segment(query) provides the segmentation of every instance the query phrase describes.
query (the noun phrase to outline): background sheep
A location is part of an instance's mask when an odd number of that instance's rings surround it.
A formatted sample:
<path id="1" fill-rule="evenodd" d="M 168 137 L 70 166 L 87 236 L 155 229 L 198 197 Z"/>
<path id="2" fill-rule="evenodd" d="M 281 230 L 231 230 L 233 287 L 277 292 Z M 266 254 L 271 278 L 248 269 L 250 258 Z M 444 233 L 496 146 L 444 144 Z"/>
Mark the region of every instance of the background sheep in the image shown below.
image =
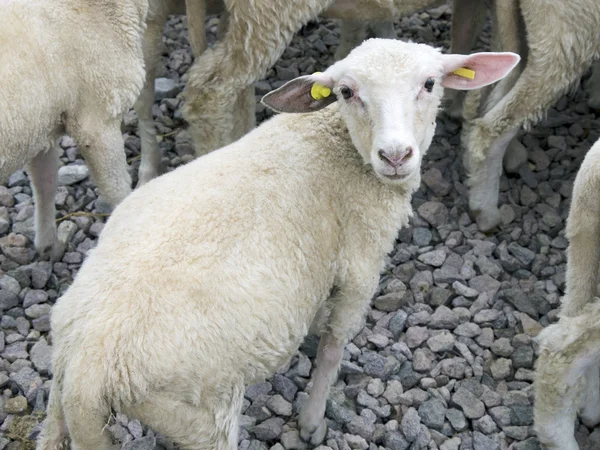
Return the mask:
<path id="1" fill-rule="evenodd" d="M 170 14 L 186 14 L 186 5 L 184 0 L 151 0 L 146 23 L 147 27 L 144 37 L 144 58 L 146 70 L 145 84 L 135 106 L 135 110 L 139 119 L 139 131 L 141 142 L 141 158 L 138 187 L 160 174 L 161 153 L 156 137 L 156 132 L 152 118 L 152 106 L 154 99 L 154 85 L 159 57 L 158 50 L 165 23 Z M 206 48 L 206 34 L 204 28 L 205 19 L 207 15 L 221 14 L 218 36 L 222 40 L 228 27 L 228 13 L 221 0 L 194 0 L 187 6 L 192 8 L 188 13 L 189 38 L 194 56 L 197 57 L 203 53 Z M 340 59 L 346 56 L 349 51 L 365 39 L 370 27 L 375 37 L 388 38 L 396 38 L 393 22 L 383 21 L 370 24 L 356 19 L 340 21 L 340 42 L 335 58 Z M 223 145 L 236 140 L 255 127 L 255 115 L 254 86 L 250 85 L 237 95 L 237 99 L 232 109 L 232 130 Z M 243 3 L 232 5 L 236 8 L 243 7 Z M 211 149 L 203 149 L 199 154 Z"/>
<path id="2" fill-rule="evenodd" d="M 501 222 L 501 214 L 497 205 L 502 162 L 507 147 L 522 126 L 528 127 L 540 119 L 551 105 L 562 95 L 570 89 L 600 54 L 600 41 L 597 31 L 600 24 L 600 4 L 593 0 L 575 0 L 567 5 L 550 1 L 515 0 L 508 2 L 496 2 L 497 35 L 501 49 L 518 53 L 524 56 L 524 65 L 500 83 L 487 95 L 483 95 L 482 103 L 474 102 L 464 118 L 469 119 L 463 130 L 463 143 L 466 149 L 465 161 L 470 177 L 469 203 L 481 231 L 489 231 Z"/>
<path id="3" fill-rule="evenodd" d="M 144 77 L 141 41 L 147 8 L 146 1 L 136 0 L 122 2 L 106 0 L 91 3 L 62 0 L 16 0 L 0 4 L 0 26 L 2 30 L 0 72 L 2 91 L 0 98 L 0 147 L 4 151 L 0 160 L 0 176 L 5 182 L 13 172 L 27 164 L 35 199 L 35 245 L 38 252 L 56 259 L 63 255 L 63 244 L 57 240 L 54 199 L 57 184 L 58 156 L 56 152 L 57 141 L 66 132 L 78 142 L 94 179 L 106 201 L 113 206 L 119 203 L 131 190 L 120 129 L 121 116 L 131 107 L 141 88 Z"/>
<path id="4" fill-rule="evenodd" d="M 104 427 L 111 408 L 139 419 L 188 448 L 237 449 L 238 423 L 245 385 L 270 375 L 292 357 L 315 318 L 322 333 L 311 394 L 298 419 L 302 437 L 317 446 L 325 436 L 325 400 L 338 368 L 347 339 L 358 331 L 370 299 L 376 290 L 385 255 L 392 249 L 399 229 L 411 216 L 410 197 L 420 184 L 420 163 L 432 140 L 442 87 L 474 89 L 505 76 L 519 60 L 515 54 L 443 55 L 429 46 L 377 39 L 368 41 L 322 74 L 297 78 L 265 97 L 264 102 L 278 111 L 314 114 L 278 116 L 235 143 L 152 181 L 129 196 L 111 216 L 98 247 L 92 251 L 69 290 L 55 305 L 52 315 L 55 374 L 48 412 L 48 422 L 38 448 L 49 449 L 61 444 L 68 430 L 75 448 L 111 449 Z M 479 67 L 475 80 L 464 79 L 451 72 L 466 65 Z M 184 185 L 186 196 L 173 195 Z"/>
<path id="5" fill-rule="evenodd" d="M 539 335 L 540 353 L 536 369 L 535 426 L 541 441 L 551 450 L 580 450 L 574 435 L 574 421 L 578 411 L 584 424 L 590 428 L 600 424 L 600 300 L 596 298 L 600 263 L 600 139 L 587 154 L 576 177 L 571 208 L 567 225 L 567 235 L 569 239 L 567 275 L 567 289 L 563 299 L 560 322 L 548 327 Z"/>
<path id="6" fill-rule="evenodd" d="M 280 56 L 296 31 L 305 23 L 323 12 L 326 17 L 348 20 L 361 20 L 386 21 L 391 17 L 399 17 L 425 7 L 440 4 L 441 0 L 426 0 L 414 1 L 396 0 L 395 4 L 374 0 L 366 5 L 372 10 L 373 17 L 361 15 L 363 7 L 358 8 L 363 2 L 350 2 L 351 9 L 345 4 L 325 10 L 332 4 L 332 0 L 312 0 L 300 2 L 287 2 L 273 7 L 271 3 L 254 2 L 242 6 L 230 0 L 225 2 L 226 8 L 230 13 L 228 30 L 222 41 L 198 58 L 189 72 L 189 80 L 184 91 L 185 101 L 182 112 L 190 125 L 190 132 L 194 140 L 197 153 L 201 154 L 232 142 L 232 138 L 241 134 L 235 129 L 236 115 L 241 112 L 233 106 L 241 94 L 255 81 L 259 79 Z M 252 115 L 251 109 L 246 109 L 246 115 Z"/>

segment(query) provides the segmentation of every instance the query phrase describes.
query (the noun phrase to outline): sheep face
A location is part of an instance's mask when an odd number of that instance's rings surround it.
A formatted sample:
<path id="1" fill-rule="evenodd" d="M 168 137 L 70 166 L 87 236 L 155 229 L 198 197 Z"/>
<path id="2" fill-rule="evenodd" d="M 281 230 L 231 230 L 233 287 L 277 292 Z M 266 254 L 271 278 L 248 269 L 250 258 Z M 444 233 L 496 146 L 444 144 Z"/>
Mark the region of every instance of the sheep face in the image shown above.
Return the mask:
<path id="1" fill-rule="evenodd" d="M 310 112 L 318 110 L 336 101 L 341 115 L 346 124 L 354 145 L 366 163 L 372 165 L 375 173 L 383 182 L 390 184 L 404 184 L 410 179 L 418 179 L 421 160 L 431 142 L 435 129 L 435 121 L 444 87 L 468 90 L 491 84 L 507 75 L 519 61 L 519 56 L 512 53 L 481 53 L 470 55 L 444 55 L 431 46 L 386 39 L 370 39 L 354 49 L 346 58 L 336 63 L 324 72 L 298 78 L 265 96 L 263 103 L 279 112 Z M 459 68 L 467 68 L 472 78 L 454 74 Z"/>

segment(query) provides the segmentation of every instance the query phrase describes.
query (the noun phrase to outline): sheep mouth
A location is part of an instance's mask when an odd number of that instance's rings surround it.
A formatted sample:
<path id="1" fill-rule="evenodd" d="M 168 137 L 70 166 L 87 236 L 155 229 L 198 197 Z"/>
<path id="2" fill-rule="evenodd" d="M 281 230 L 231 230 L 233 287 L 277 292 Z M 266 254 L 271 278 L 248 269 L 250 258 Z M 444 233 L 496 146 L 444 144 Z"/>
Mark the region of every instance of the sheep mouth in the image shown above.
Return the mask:
<path id="1" fill-rule="evenodd" d="M 385 174 L 384 177 L 390 180 L 399 181 L 397 180 L 402 180 L 409 176 L 411 174 L 407 173 L 398 173 L 394 174 L 390 174 L 392 175 Z"/>

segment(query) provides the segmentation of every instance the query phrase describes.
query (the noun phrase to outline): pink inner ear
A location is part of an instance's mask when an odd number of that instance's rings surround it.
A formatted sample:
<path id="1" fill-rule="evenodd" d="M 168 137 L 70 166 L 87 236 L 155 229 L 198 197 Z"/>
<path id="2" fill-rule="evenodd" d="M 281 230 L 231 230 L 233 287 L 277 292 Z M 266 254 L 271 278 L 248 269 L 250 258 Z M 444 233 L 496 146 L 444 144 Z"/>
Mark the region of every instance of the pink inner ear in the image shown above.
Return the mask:
<path id="1" fill-rule="evenodd" d="M 448 88 L 464 90 L 476 89 L 493 83 L 505 77 L 517 65 L 520 60 L 520 56 L 514 53 L 506 52 L 499 53 L 487 52 L 483 52 L 470 55 L 442 55 L 444 67 L 445 75 L 442 81 L 442 86 Z M 475 71 L 475 77 L 473 80 L 451 73 L 455 70 L 462 67 Z"/>

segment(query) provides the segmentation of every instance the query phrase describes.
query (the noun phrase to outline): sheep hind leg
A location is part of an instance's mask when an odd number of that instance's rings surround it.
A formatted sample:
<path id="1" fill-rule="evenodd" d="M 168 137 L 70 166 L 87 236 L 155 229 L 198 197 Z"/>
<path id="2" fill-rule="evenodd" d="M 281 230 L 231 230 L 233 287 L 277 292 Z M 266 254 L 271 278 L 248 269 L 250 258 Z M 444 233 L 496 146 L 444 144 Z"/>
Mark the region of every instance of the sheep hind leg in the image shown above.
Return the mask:
<path id="1" fill-rule="evenodd" d="M 125 412 L 128 416 L 137 418 L 153 429 L 163 434 L 176 443 L 181 449 L 198 450 L 236 450 L 239 431 L 239 417 L 243 400 L 244 389 L 241 387 L 233 389 L 231 396 L 225 402 L 206 404 L 197 406 L 183 401 L 177 400 L 169 393 L 154 393 L 151 400 L 127 408 Z"/>
<path id="2" fill-rule="evenodd" d="M 68 124 L 68 130 L 78 143 L 82 154 L 90 171 L 92 179 L 98 187 L 101 195 L 111 208 L 116 207 L 131 191 L 131 178 L 128 172 L 123 140 L 120 130 L 120 124 L 117 120 L 107 121 L 103 119 L 83 116 L 83 120 L 75 124 Z M 99 123 L 105 126 L 97 128 Z"/>
<path id="3" fill-rule="evenodd" d="M 55 197 L 57 185 L 58 159 L 58 154 L 55 148 L 52 147 L 37 154 L 31 161 L 28 166 L 28 172 L 31 179 L 35 203 L 35 247 L 42 258 L 48 257 L 54 261 L 59 260 L 62 256 L 64 252 L 64 243 L 59 242 L 57 235 L 57 231 L 55 219 L 56 210 L 55 207 Z"/>
<path id="4" fill-rule="evenodd" d="M 588 91 L 590 96 L 588 102 L 588 106 L 596 110 L 600 110 L 600 60 L 596 60 L 592 67 L 592 74 L 587 86 Z"/>
<path id="5" fill-rule="evenodd" d="M 327 430 L 327 425 L 324 418 L 326 403 L 330 387 L 334 381 L 342 358 L 344 343 L 339 341 L 330 333 L 326 333 L 321 336 L 317 354 L 316 368 L 312 378 L 312 388 L 307 402 L 303 407 L 299 419 L 299 423 L 301 438 L 315 446 L 319 445 L 325 437 Z"/>
<path id="6" fill-rule="evenodd" d="M 38 439 L 36 450 L 60 450 L 68 448 L 68 434 L 63 410 L 61 402 L 61 391 L 57 379 L 56 374 L 52 384 L 44 427 Z"/>
<path id="7" fill-rule="evenodd" d="M 582 406 L 581 416 L 583 421 L 592 424 L 600 419 L 598 402 L 600 395 L 598 364 L 600 360 L 600 302 L 597 298 L 595 302 L 587 305 L 582 309 L 580 316 L 572 318 L 564 317 L 557 323 L 546 328 L 537 338 L 540 348 L 540 355 L 536 364 L 535 398 L 534 407 L 534 426 L 540 440 L 550 450 L 579 450 L 574 435 L 574 422 L 577 411 Z"/>

